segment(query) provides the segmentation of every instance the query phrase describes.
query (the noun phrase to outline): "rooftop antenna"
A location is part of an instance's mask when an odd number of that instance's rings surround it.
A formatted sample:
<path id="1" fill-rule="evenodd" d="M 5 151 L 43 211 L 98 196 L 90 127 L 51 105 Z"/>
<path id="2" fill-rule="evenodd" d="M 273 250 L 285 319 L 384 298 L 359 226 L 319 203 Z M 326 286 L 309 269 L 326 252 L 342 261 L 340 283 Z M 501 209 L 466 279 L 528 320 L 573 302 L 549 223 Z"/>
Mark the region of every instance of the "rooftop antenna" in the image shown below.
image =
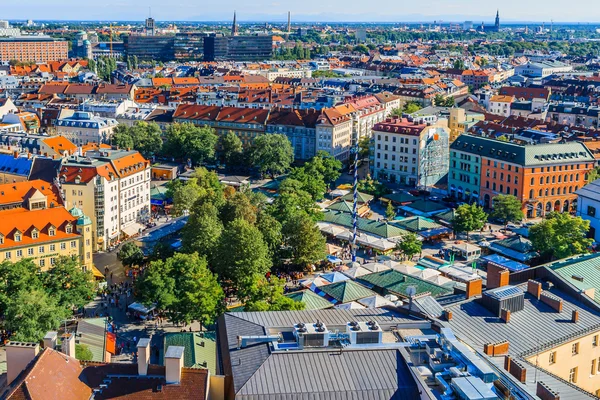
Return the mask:
<path id="1" fill-rule="evenodd" d="M 359 135 L 357 131 L 353 149 L 350 151 L 354 153 L 354 170 L 353 193 L 353 227 L 352 250 L 352 263 L 356 262 L 356 253 L 357 247 L 356 243 L 357 239 L 357 233 L 358 211 L 358 174 L 359 152 Z"/>

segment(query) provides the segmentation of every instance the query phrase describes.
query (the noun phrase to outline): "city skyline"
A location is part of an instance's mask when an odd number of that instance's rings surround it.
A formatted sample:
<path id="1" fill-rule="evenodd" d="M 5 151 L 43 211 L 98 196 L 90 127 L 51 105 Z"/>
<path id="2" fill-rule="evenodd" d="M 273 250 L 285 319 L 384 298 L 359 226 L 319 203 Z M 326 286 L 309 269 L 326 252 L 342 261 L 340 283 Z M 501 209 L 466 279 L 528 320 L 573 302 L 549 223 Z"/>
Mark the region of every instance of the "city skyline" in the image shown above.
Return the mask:
<path id="1" fill-rule="evenodd" d="M 508 0 L 501 3 L 489 0 L 476 2 L 472 0 L 458 0 L 451 3 L 441 0 L 429 0 L 415 4 L 399 4 L 388 1 L 381 1 L 379 11 L 374 11 L 370 5 L 354 0 L 343 2 L 339 0 L 331 0 L 326 4 L 313 0 L 290 4 L 271 0 L 258 0 L 250 4 L 236 0 L 226 0 L 217 4 L 199 5 L 175 1 L 165 8 L 163 3 L 153 0 L 146 1 L 142 8 L 132 0 L 110 0 L 92 8 L 73 0 L 62 0 L 53 2 L 51 6 L 43 0 L 31 0 L 27 9 L 17 4 L 8 4 L 3 7 L 2 18 L 21 20 L 106 20 L 125 21 L 142 20 L 149 15 L 148 6 L 152 9 L 151 14 L 156 20 L 171 21 L 223 21 L 230 20 L 235 9 L 238 14 L 238 21 L 285 21 L 290 10 L 294 22 L 405 22 L 446 21 L 459 22 L 467 20 L 479 21 L 492 21 L 498 8 L 502 21 L 509 22 L 545 21 L 595 23 L 600 22 L 600 11 L 591 0 L 573 0 L 567 9 L 563 3 L 536 0 L 527 2 Z"/>

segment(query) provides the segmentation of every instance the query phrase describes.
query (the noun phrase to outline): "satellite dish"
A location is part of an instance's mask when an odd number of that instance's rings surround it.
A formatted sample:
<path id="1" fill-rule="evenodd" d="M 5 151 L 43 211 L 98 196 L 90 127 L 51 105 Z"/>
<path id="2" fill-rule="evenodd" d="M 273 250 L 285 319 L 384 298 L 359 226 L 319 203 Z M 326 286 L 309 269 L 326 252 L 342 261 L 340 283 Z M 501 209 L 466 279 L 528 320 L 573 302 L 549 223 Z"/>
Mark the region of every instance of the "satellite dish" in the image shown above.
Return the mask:
<path id="1" fill-rule="evenodd" d="M 406 289 L 406 293 L 409 297 L 413 297 L 416 293 L 417 291 L 415 286 L 408 286 Z"/>

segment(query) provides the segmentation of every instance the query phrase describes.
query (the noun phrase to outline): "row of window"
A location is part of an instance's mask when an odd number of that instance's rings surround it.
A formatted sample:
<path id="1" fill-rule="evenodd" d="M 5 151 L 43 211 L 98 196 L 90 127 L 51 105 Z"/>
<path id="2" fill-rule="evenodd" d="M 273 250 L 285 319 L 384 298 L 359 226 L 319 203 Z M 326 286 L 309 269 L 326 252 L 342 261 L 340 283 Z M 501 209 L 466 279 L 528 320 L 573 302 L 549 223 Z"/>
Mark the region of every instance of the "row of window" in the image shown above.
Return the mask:
<path id="1" fill-rule="evenodd" d="M 567 173 L 564 177 L 564 179 L 562 175 L 553 175 L 550 180 L 550 176 L 546 175 L 544 179 L 544 176 L 540 176 L 539 180 L 539 184 L 541 185 L 545 183 L 545 184 L 549 184 L 551 179 L 551 183 L 558 183 L 570 181 L 571 182 L 575 181 L 579 181 L 579 174 L 573 174 L 567 175 Z M 530 184 L 533 186 L 535 183 L 535 178 L 531 177 Z"/>
<path id="2" fill-rule="evenodd" d="M 511 176 L 512 175 L 508 174 L 506 176 L 506 181 L 507 183 L 511 183 Z M 504 181 L 505 177 L 503 172 L 501 172 L 499 176 L 500 176 L 500 181 Z M 497 171 L 493 171 L 493 173 L 492 175 L 494 179 L 497 179 L 498 175 L 497 176 Z M 517 184 L 518 184 L 518 176 L 515 175 L 514 178 L 514 183 Z M 490 178 L 490 170 L 486 170 L 486 177 Z"/>
<path id="3" fill-rule="evenodd" d="M 402 144 L 409 144 L 409 139 L 407 138 L 399 138 L 400 140 L 399 142 Z M 387 135 L 384 136 L 384 141 L 388 142 L 389 140 L 389 136 Z M 396 136 L 392 136 L 392 143 L 396 143 Z M 380 141 L 382 140 L 382 136 L 381 135 L 377 135 L 377 140 Z M 412 142 L 413 145 L 417 145 L 417 139 L 413 139 Z"/>
<path id="4" fill-rule="evenodd" d="M 13 240 L 16 242 L 21 242 L 23 238 L 23 234 L 21 232 L 17 231 L 18 232 L 15 232 L 13 236 Z M 48 230 L 48 236 L 52 237 L 56 235 L 56 228 L 51 226 Z M 38 239 L 39 237 L 39 232 L 37 229 L 33 229 L 31 233 L 31 238 L 34 239 Z M 66 233 L 72 233 L 72 225 L 68 224 L 65 229 Z M 0 234 L 0 244 L 4 244 L 5 240 L 4 236 Z"/>
<path id="5" fill-rule="evenodd" d="M 23 249 L 19 249 L 13 252 L 17 259 L 23 257 Z M 13 251 L 5 251 L 5 259 L 9 260 L 12 259 Z M 34 256 L 35 248 L 31 247 L 27 249 L 27 256 Z M 38 254 L 45 254 L 46 246 L 38 246 Z M 51 243 L 48 247 L 50 253 L 51 252 L 56 251 L 56 245 Z M 66 250 L 67 246 L 66 241 L 60 244 L 60 250 Z M 70 241 L 70 248 L 77 248 L 77 242 L 75 241 Z"/>

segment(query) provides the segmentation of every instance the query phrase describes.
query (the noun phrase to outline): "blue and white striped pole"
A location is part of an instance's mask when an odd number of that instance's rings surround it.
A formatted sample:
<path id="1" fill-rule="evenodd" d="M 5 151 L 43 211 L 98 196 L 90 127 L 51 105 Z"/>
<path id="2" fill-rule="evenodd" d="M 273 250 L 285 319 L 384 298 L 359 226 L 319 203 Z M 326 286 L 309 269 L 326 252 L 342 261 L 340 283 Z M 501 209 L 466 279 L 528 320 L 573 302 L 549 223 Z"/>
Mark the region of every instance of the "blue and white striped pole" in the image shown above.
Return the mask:
<path id="1" fill-rule="evenodd" d="M 359 153 L 358 136 L 355 142 L 354 155 L 355 153 L 354 164 L 354 178 L 353 187 L 354 191 L 353 196 L 353 229 L 352 252 L 352 263 L 356 262 L 356 251 L 357 229 L 358 207 L 358 167 Z"/>

